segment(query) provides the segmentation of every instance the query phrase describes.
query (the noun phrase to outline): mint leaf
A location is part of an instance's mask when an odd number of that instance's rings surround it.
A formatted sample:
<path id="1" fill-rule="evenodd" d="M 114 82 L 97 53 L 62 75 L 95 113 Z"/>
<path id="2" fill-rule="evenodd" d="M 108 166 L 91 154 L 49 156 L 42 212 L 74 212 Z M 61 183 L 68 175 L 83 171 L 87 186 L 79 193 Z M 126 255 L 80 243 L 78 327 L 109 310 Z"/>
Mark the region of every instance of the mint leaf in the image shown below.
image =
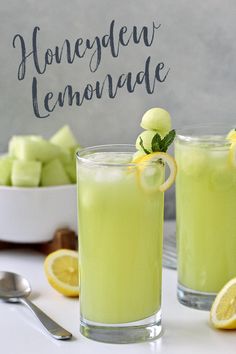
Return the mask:
<path id="1" fill-rule="evenodd" d="M 165 152 L 167 151 L 169 146 L 171 145 L 175 138 L 176 134 L 175 130 L 174 129 L 170 131 L 169 132 L 162 140 L 161 143 L 162 150 L 161 151 Z"/>
<path id="2" fill-rule="evenodd" d="M 158 132 L 153 138 L 152 141 L 152 152 L 166 152 L 171 144 L 175 138 L 176 133 L 175 130 L 171 130 L 162 140 L 161 137 Z"/>
<path id="3" fill-rule="evenodd" d="M 169 146 L 171 145 L 175 138 L 176 134 L 175 130 L 174 129 L 168 132 L 166 136 L 162 139 L 159 133 L 157 132 L 152 139 L 151 146 L 151 152 L 147 150 L 144 146 L 142 138 L 140 136 L 140 141 L 139 143 L 141 147 L 146 154 L 150 154 L 152 152 L 165 152 L 167 151 Z"/>
<path id="4" fill-rule="evenodd" d="M 139 143 L 143 150 L 146 154 L 150 154 L 150 152 L 146 149 L 145 148 L 143 144 L 143 141 L 141 137 L 140 138 L 140 143 Z"/>
<path id="5" fill-rule="evenodd" d="M 157 134 L 153 137 L 151 145 L 152 147 L 152 152 L 162 151 L 162 140 L 160 135 L 158 134 L 160 133 L 155 133 Z"/>

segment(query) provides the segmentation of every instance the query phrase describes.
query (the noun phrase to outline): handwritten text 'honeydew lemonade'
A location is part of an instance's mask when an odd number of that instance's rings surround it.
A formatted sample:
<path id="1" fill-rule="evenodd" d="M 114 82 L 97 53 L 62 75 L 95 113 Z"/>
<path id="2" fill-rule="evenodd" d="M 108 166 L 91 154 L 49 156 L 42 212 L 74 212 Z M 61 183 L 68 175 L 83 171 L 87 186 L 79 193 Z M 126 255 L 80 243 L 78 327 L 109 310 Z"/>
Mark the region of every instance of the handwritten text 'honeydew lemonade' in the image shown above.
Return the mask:
<path id="1" fill-rule="evenodd" d="M 40 27 L 34 27 L 32 34 L 32 42 L 28 45 L 21 34 L 16 34 L 13 39 L 13 47 L 20 50 L 20 62 L 17 76 L 20 81 L 25 79 L 28 65 L 31 64 L 35 73 L 32 79 L 32 104 L 34 113 L 37 118 L 47 118 L 57 108 L 66 105 L 73 106 L 71 105 L 81 106 L 85 101 L 89 101 L 95 98 L 101 99 L 105 91 L 109 98 L 115 98 L 119 89 L 124 88 L 129 93 L 133 93 L 138 85 L 143 85 L 148 94 L 152 94 L 155 90 L 157 82 L 162 83 L 166 80 L 169 70 L 162 61 L 153 63 L 151 56 L 147 56 L 145 63 L 141 63 L 141 70 L 135 73 L 129 72 L 113 75 L 109 73 L 101 80 L 92 82 L 88 83 L 82 88 L 74 90 L 71 84 L 66 84 L 65 88 L 57 93 L 50 91 L 42 95 L 39 95 L 40 76 L 45 74 L 49 66 L 64 63 L 76 65 L 77 60 L 87 60 L 89 72 L 95 74 L 102 64 L 102 59 L 105 54 L 105 49 L 108 48 L 111 58 L 117 58 L 125 53 L 119 50 L 123 47 L 127 47 L 131 44 L 140 45 L 151 48 L 156 38 L 161 25 L 154 22 L 147 26 L 145 25 L 139 28 L 135 25 L 130 27 L 126 26 L 119 27 L 113 19 L 109 26 L 109 31 L 101 36 L 95 36 L 92 38 L 77 38 L 72 42 L 66 38 L 62 44 L 41 51 L 40 44 Z M 78 76 L 79 82 L 79 74 L 77 69 Z"/>

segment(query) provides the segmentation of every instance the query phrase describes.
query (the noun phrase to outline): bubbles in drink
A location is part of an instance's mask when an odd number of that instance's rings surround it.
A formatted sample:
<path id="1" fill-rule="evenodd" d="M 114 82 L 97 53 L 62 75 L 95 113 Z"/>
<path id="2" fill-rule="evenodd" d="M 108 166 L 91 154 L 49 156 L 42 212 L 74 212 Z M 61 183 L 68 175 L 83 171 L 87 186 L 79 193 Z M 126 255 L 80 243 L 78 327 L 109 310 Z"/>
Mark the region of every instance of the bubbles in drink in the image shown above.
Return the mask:
<path id="1" fill-rule="evenodd" d="M 80 170 L 80 178 L 85 179 L 89 178 L 99 183 L 112 183 L 120 180 L 124 178 L 124 177 L 129 178 L 128 168 L 128 164 L 131 163 L 132 158 L 133 154 L 132 153 L 116 152 L 100 152 L 98 153 L 94 153 L 86 157 L 86 164 Z"/>
<path id="2" fill-rule="evenodd" d="M 194 147 L 185 147 L 179 149 L 178 153 L 179 167 L 186 175 L 199 177 L 204 171 L 207 165 L 207 154 L 205 150 L 200 148 Z"/>
<path id="3" fill-rule="evenodd" d="M 132 158 L 132 154 L 127 152 L 128 153 L 122 152 L 101 152 L 97 153 L 94 153 L 86 157 L 87 162 L 92 162 L 102 164 L 113 164 L 111 165 L 120 164 L 127 164 L 131 162 Z"/>

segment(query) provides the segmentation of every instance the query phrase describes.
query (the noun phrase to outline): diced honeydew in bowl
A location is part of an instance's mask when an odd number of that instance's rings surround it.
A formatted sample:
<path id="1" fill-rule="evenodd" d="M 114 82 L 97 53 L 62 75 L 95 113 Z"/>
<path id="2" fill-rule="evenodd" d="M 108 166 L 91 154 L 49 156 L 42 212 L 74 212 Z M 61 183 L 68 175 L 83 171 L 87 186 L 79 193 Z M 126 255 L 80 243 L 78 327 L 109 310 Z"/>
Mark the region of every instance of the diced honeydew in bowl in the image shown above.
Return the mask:
<path id="1" fill-rule="evenodd" d="M 71 148 L 73 148 L 78 144 L 69 126 L 67 125 L 65 125 L 57 132 L 51 137 L 50 142 L 58 146 L 70 149 Z"/>
<path id="2" fill-rule="evenodd" d="M 2 185 L 9 186 L 11 183 L 11 175 L 13 159 L 10 157 L 3 156 L 0 160 L 0 185 Z"/>
<path id="3" fill-rule="evenodd" d="M 58 159 L 53 159 L 43 166 L 41 178 L 41 185 L 44 186 L 62 185 L 71 183 L 71 181 L 69 177 L 66 172 L 65 168 L 63 166 L 62 162 Z"/>
<path id="4" fill-rule="evenodd" d="M 49 141 L 40 136 L 36 135 L 13 136 L 9 142 L 8 153 L 0 157 L 0 185 L 4 186 L 27 187 L 37 187 L 54 186 L 72 184 L 76 183 L 76 165 L 75 152 L 81 148 L 76 139 L 69 126 L 65 125 L 54 134 Z"/>
<path id="5" fill-rule="evenodd" d="M 48 140 L 36 135 L 18 136 L 14 136 L 10 139 L 8 152 L 0 157 L 0 215 L 2 215 L 0 226 L 0 239 L 4 241 L 22 243 L 31 243 L 46 242 L 52 239 L 57 228 L 69 228 L 77 231 L 76 199 L 76 160 L 75 153 L 80 148 L 73 134 L 68 126 L 64 126 Z"/>
<path id="6" fill-rule="evenodd" d="M 20 187 L 35 187 L 39 186 L 42 167 L 42 163 L 38 161 L 30 161 L 18 160 L 14 160 L 12 165 L 11 180 L 13 186 Z"/>

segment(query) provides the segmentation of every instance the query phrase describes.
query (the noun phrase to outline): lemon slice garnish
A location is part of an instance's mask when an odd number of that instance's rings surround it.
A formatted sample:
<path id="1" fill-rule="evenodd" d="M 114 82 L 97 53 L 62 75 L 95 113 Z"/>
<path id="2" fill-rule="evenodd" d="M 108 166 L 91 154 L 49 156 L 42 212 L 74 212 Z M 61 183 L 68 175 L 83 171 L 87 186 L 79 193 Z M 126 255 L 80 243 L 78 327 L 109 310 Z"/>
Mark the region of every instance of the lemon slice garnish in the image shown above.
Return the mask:
<path id="1" fill-rule="evenodd" d="M 79 296 L 79 288 L 78 265 L 78 252 L 71 250 L 65 249 L 61 249 L 51 253 L 46 257 L 44 264 L 44 269 L 47 279 L 51 286 L 55 289 L 60 293 L 66 296 L 74 297 Z"/>
<path id="2" fill-rule="evenodd" d="M 133 155 L 133 157 L 131 163 L 138 163 L 138 161 L 146 155 L 144 151 L 137 150 Z"/>
<path id="3" fill-rule="evenodd" d="M 229 158 L 230 164 L 234 167 L 236 167 L 236 142 L 233 142 L 230 147 L 229 154 Z"/>
<path id="4" fill-rule="evenodd" d="M 175 161 L 173 157 L 166 153 L 162 152 L 156 152 L 137 158 L 135 162 L 137 163 L 138 179 L 139 183 L 144 190 L 150 192 L 154 192 L 158 191 L 163 192 L 170 188 L 173 183 L 174 183 L 177 171 L 177 166 Z M 163 183 L 164 175 L 164 165 L 167 164 L 170 170 L 169 177 Z"/>
<path id="5" fill-rule="evenodd" d="M 236 129 L 232 129 L 229 133 L 228 132 L 227 139 L 233 142 L 236 142 Z"/>
<path id="6" fill-rule="evenodd" d="M 227 283 L 218 294 L 215 299 L 212 306 L 210 313 L 210 320 L 214 327 L 218 328 L 227 329 L 236 329 L 236 277 Z"/>
<path id="7" fill-rule="evenodd" d="M 231 144 L 229 152 L 229 158 L 230 164 L 234 167 L 236 167 L 236 129 L 233 129 L 228 133 L 227 138 L 229 141 L 230 139 Z"/>

